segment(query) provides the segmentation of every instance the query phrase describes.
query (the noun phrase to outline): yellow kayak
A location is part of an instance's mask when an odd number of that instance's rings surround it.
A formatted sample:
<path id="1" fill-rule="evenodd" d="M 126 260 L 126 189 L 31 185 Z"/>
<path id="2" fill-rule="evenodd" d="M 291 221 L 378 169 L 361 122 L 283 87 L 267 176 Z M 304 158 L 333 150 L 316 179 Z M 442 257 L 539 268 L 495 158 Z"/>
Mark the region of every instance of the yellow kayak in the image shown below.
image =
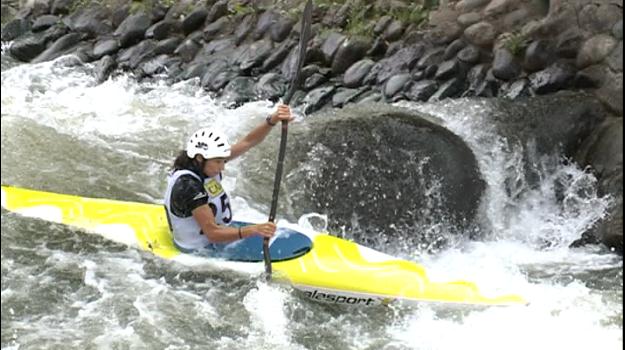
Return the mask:
<path id="1" fill-rule="evenodd" d="M 295 253 L 272 263 L 273 271 L 272 280 L 289 284 L 309 298 L 317 301 L 338 304 L 367 306 L 384 304 L 397 300 L 412 302 L 428 302 L 490 306 L 523 305 L 528 304 L 520 295 L 511 295 L 484 296 L 473 282 L 465 281 L 435 282 L 428 279 L 425 269 L 415 262 L 399 259 L 349 241 L 323 233 L 312 232 L 296 225 L 279 223 L 278 239 L 272 241 L 278 252 L 282 252 L 289 242 L 297 240 L 299 245 L 309 244 Z M 214 267 L 261 274 L 263 270 L 262 258 L 258 261 L 230 261 L 228 256 L 210 257 L 180 252 L 173 244 L 165 210 L 163 205 L 90 198 L 32 190 L 2 185 L 1 199 L 3 208 L 11 212 L 52 222 L 64 224 L 103 236 L 110 240 L 148 251 L 162 258 L 188 265 L 208 264 Z M 254 241 L 248 245 L 254 250 Z M 257 249 L 263 249 L 260 242 Z"/>

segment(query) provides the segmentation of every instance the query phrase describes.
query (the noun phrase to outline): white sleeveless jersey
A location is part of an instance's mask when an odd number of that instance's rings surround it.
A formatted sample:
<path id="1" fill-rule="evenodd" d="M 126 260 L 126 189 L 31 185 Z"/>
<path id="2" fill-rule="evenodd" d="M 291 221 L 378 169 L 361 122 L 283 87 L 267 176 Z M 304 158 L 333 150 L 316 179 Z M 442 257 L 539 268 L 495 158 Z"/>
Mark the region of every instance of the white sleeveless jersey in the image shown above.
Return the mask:
<path id="1" fill-rule="evenodd" d="M 174 236 L 174 240 L 177 245 L 185 249 L 196 250 L 204 248 L 211 243 L 205 235 L 201 233 L 201 228 L 193 216 L 184 218 L 176 216 L 171 210 L 171 195 L 174 185 L 179 178 L 184 175 L 190 175 L 201 181 L 200 177 L 191 171 L 187 170 L 178 170 L 169 176 L 167 188 L 164 200 L 172 231 Z M 225 225 L 231 222 L 232 218 L 232 213 L 228 196 L 221 184 L 221 174 L 214 177 L 204 179 L 204 187 L 208 195 L 207 202 L 215 214 L 215 220 L 218 225 Z"/>

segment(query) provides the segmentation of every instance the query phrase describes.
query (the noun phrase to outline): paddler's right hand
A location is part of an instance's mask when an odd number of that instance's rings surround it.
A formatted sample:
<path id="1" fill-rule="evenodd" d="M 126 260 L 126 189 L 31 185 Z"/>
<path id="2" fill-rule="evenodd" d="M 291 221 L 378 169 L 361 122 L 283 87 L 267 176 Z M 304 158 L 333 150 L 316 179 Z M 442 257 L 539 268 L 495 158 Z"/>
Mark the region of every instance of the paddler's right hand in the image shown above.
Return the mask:
<path id="1" fill-rule="evenodd" d="M 267 222 L 267 223 L 258 224 L 250 226 L 252 229 L 253 235 L 263 236 L 261 237 L 269 238 L 273 237 L 276 231 L 277 227 L 275 223 L 271 222 Z"/>

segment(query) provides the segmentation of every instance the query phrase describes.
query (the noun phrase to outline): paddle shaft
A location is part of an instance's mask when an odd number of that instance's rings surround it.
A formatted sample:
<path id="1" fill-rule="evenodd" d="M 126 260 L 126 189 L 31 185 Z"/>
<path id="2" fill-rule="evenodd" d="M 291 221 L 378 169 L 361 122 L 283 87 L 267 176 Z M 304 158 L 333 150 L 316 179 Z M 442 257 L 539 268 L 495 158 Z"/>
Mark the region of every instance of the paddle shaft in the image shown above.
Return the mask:
<path id="1" fill-rule="evenodd" d="M 299 51 L 297 64 L 295 73 L 291 82 L 289 89 L 283 99 L 283 103 L 287 105 L 289 104 L 300 82 L 301 72 L 305 60 L 307 43 L 310 36 L 310 27 L 312 19 L 312 0 L 308 0 L 304 9 L 300 34 Z M 288 122 L 283 120 L 281 124 L 281 138 L 273 190 L 271 206 L 269 217 L 269 222 L 274 222 L 276 217 L 277 205 L 285 157 L 288 132 Z M 263 253 L 265 265 L 265 271 L 267 280 L 271 279 L 272 269 L 269 247 L 269 238 L 263 239 Z"/>

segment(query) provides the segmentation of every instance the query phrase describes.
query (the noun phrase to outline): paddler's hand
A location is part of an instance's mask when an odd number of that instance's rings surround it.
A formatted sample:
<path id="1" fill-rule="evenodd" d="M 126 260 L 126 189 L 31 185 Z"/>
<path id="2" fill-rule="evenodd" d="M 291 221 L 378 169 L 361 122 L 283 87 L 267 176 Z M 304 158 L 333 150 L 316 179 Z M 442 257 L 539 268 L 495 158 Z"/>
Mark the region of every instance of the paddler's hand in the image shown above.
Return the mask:
<path id="1" fill-rule="evenodd" d="M 266 222 L 268 223 L 259 224 L 251 226 L 255 235 L 261 236 L 265 238 L 269 238 L 273 237 L 275 233 L 277 228 L 275 223 L 271 222 Z"/>
<path id="2" fill-rule="evenodd" d="M 267 122 L 271 125 L 275 125 L 283 121 L 285 121 L 290 122 L 294 120 L 294 118 L 291 113 L 290 107 L 287 105 L 282 104 L 278 106 L 277 110 L 267 118 Z"/>

